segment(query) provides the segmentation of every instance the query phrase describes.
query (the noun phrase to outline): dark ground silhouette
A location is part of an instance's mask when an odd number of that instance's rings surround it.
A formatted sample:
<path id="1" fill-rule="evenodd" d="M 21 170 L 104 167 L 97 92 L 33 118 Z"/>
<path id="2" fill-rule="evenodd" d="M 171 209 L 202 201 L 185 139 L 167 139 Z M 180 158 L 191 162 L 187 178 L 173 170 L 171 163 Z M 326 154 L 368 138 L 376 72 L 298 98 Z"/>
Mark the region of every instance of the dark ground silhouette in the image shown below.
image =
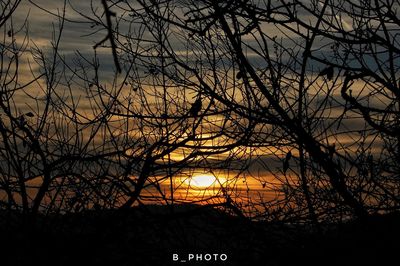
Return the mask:
<path id="1" fill-rule="evenodd" d="M 34 228 L 20 224 L 23 220 L 20 215 L 3 213 L 1 221 L 1 265 L 394 265 L 397 258 L 397 248 L 400 237 L 400 215 L 375 216 L 365 221 L 355 221 L 340 225 L 323 225 L 319 233 L 306 226 L 270 224 L 249 221 L 229 216 L 217 210 L 190 205 L 183 207 L 175 207 L 175 213 L 171 215 L 170 208 L 161 206 L 150 206 L 121 211 L 88 211 L 84 213 L 54 216 L 45 220 L 40 218 Z M 191 261 L 186 263 L 173 262 L 172 257 L 173 252 L 185 256 L 190 253 L 225 253 L 229 258 L 224 262 Z"/>

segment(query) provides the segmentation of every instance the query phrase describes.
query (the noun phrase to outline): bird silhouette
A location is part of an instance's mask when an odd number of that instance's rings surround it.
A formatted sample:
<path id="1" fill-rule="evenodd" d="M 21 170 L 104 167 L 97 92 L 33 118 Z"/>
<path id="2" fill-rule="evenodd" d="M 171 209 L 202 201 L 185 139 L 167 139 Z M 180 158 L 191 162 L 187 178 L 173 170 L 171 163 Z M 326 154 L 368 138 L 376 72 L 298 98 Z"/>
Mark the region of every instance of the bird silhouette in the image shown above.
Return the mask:
<path id="1" fill-rule="evenodd" d="M 285 175 L 289 167 L 289 162 L 292 157 L 292 154 L 290 150 L 286 155 L 285 159 L 283 163 L 283 171 Z"/>
<path id="2" fill-rule="evenodd" d="M 22 115 L 18 118 L 19 120 L 20 126 L 25 126 L 26 124 L 27 123 L 25 118 L 24 115 Z"/>
<path id="3" fill-rule="evenodd" d="M 238 71 L 240 72 L 237 72 L 236 76 L 236 80 L 237 78 L 238 80 L 242 78 L 243 78 L 243 74 L 242 71 Z"/>
<path id="4" fill-rule="evenodd" d="M 192 105 L 189 111 L 190 115 L 194 117 L 197 117 L 199 112 L 201 111 L 202 105 L 201 97 L 199 96 L 196 100 Z"/>
<path id="5" fill-rule="evenodd" d="M 332 66 L 328 66 L 328 67 L 324 69 L 320 72 L 318 76 L 326 76 L 328 80 L 332 80 L 333 79 L 334 71 L 334 67 Z"/>
<path id="6" fill-rule="evenodd" d="M 332 158 L 336 150 L 335 143 L 332 143 L 334 144 L 328 146 L 327 148 L 328 152 L 330 158 Z"/>

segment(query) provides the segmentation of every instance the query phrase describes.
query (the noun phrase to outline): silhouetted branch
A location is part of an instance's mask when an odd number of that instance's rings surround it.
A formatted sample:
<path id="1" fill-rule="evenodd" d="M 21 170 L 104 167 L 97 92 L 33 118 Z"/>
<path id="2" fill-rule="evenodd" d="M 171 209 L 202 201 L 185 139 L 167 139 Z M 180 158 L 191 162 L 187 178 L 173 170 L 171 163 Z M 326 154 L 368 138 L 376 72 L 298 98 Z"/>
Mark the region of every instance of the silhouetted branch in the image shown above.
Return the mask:
<path id="1" fill-rule="evenodd" d="M 116 65 L 117 72 L 121 73 L 121 67 L 118 58 L 117 50 L 117 46 L 115 40 L 113 28 L 111 20 L 111 17 L 115 17 L 116 13 L 112 12 L 109 8 L 107 4 L 106 0 L 102 0 L 102 4 L 104 9 L 104 13 L 106 18 L 107 28 L 108 33 L 104 39 L 103 39 L 99 42 L 95 44 L 93 48 L 95 49 L 99 46 L 101 45 L 108 40 L 110 41 L 112 53 L 114 61 L 115 67 Z"/>

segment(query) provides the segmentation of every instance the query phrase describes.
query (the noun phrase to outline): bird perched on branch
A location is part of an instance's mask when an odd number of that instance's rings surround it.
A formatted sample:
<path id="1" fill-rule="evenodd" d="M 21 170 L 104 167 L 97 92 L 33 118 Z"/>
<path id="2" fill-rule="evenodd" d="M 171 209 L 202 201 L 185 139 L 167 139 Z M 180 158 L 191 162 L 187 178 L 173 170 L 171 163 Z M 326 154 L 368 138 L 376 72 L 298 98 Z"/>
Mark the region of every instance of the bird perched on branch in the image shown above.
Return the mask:
<path id="1" fill-rule="evenodd" d="M 328 145 L 327 149 L 329 157 L 332 158 L 336 151 L 335 143 L 331 144 L 333 145 Z"/>
<path id="2" fill-rule="evenodd" d="M 292 154 L 290 150 L 286 155 L 286 156 L 283 163 L 283 171 L 286 176 L 286 172 L 289 168 L 289 162 L 292 157 Z"/>
<path id="3" fill-rule="evenodd" d="M 243 78 L 244 75 L 242 71 L 240 70 L 241 71 L 237 72 L 236 76 L 236 80 L 237 78 L 238 80 Z"/>
<path id="4" fill-rule="evenodd" d="M 190 115 L 194 117 L 197 117 L 199 112 L 201 111 L 202 105 L 202 101 L 200 96 L 198 96 L 198 97 L 194 103 L 192 105 L 189 111 Z"/>
<path id="5" fill-rule="evenodd" d="M 333 79 L 334 71 L 334 67 L 332 66 L 328 66 L 328 67 L 324 69 L 320 72 L 318 76 L 326 76 L 328 80 L 332 80 Z"/>

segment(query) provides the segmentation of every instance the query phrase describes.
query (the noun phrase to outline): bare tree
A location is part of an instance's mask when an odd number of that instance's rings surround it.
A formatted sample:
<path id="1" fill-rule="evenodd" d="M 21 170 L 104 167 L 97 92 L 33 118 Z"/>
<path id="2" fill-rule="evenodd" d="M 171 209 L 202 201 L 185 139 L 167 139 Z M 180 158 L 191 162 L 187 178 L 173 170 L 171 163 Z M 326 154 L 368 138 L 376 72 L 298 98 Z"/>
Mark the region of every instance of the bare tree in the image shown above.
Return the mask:
<path id="1" fill-rule="evenodd" d="M 12 37 L 5 30 L 2 63 L 3 69 L 1 109 L 3 113 L 1 128 L 2 136 L 2 179 L 1 190 L 5 192 L 1 202 L 10 210 L 19 209 L 28 214 L 80 211 L 93 208 L 127 208 L 143 202 L 163 202 L 169 204 L 192 201 L 192 197 L 174 197 L 174 191 L 183 186 L 189 191 L 191 173 L 200 172 L 224 171 L 228 165 L 240 172 L 244 163 L 230 165 L 235 161 L 240 161 L 243 155 L 238 146 L 246 140 L 230 134 L 223 128 L 229 128 L 234 134 L 241 125 L 228 122 L 229 113 L 219 111 L 212 98 L 202 93 L 199 86 L 191 81 L 189 76 L 173 66 L 169 57 L 164 55 L 164 44 L 168 41 L 165 37 L 169 30 L 161 23 L 147 24 L 141 21 L 139 27 L 131 27 L 132 32 L 127 32 L 125 45 L 119 43 L 116 36 L 123 33 L 111 28 L 123 19 L 116 16 L 106 2 L 102 1 L 102 8 L 90 18 L 85 15 L 95 26 L 105 30 L 107 36 L 101 41 L 96 40 L 91 58 L 78 51 L 73 62 L 63 54 L 62 45 L 67 13 L 66 1 L 53 16 L 59 22 L 54 31 L 51 47 L 38 47 L 23 30 L 15 33 L 11 15 L 4 27 L 12 30 Z M 216 192 L 196 199 L 215 204 L 222 204 L 237 210 L 226 189 L 226 181 L 216 179 Z M 110 69 L 101 68 L 105 53 L 97 53 L 110 40 L 116 71 L 111 80 L 108 75 Z M 143 35 L 147 26 L 152 35 Z M 139 39 L 134 39 L 132 33 L 138 34 Z M 27 66 L 31 73 L 23 72 Z M 24 59 L 24 69 L 19 68 Z M 23 43 L 18 43 L 21 38 L 25 38 Z M 117 20 L 114 25 L 112 17 Z M 217 159 L 221 154 L 223 160 Z M 179 182 L 174 178 L 180 176 Z M 104 22 L 102 14 L 106 14 Z"/>
<path id="2" fill-rule="evenodd" d="M 185 80 L 194 80 L 202 95 L 210 98 L 226 112 L 232 113 L 231 122 L 242 121 L 244 130 L 235 132 L 237 138 L 246 138 L 244 146 L 257 147 L 259 152 L 272 153 L 259 158 L 261 162 L 267 157 L 276 158 L 282 162 L 282 173 L 270 169 L 277 179 L 281 181 L 286 203 L 276 203 L 281 214 L 294 213 L 297 219 L 306 214 L 316 223 L 317 217 L 347 217 L 351 212 L 360 217 L 383 210 L 397 208 L 397 183 L 394 178 L 386 179 L 388 173 L 397 177 L 396 170 L 383 170 L 381 162 L 395 157 L 387 154 L 387 143 L 397 143 L 398 136 L 396 123 L 398 114 L 396 47 L 396 3 L 377 2 L 368 6 L 345 2 L 257 1 L 227 1 L 223 2 L 207 1 L 138 1 L 134 3 L 115 2 L 115 6 L 132 16 L 131 22 L 161 25 L 170 30 L 165 35 L 165 40 L 158 39 L 156 43 L 164 50 L 156 56 L 166 55 L 175 72 L 186 73 Z M 375 181 L 367 180 L 365 168 L 366 163 Z M 372 98 L 381 102 L 382 107 L 373 107 Z M 282 212 L 281 206 L 286 206 L 288 212 Z M 128 39 L 142 39 L 130 35 Z"/>
<path id="3" fill-rule="evenodd" d="M 227 207 L 237 215 L 272 220 L 318 223 L 323 220 L 336 221 L 355 216 L 363 218 L 371 214 L 397 210 L 399 206 L 399 123 L 398 26 L 397 1 L 375 1 L 361 4 L 357 1 L 247 1 L 243 0 L 205 1 L 104 1 L 90 1 L 88 12 L 66 2 L 57 13 L 35 4 L 58 20 L 51 49 L 36 48 L 23 31 L 14 29 L 12 14 L 20 2 L 1 1 L 4 8 L 0 20 L 3 31 L 1 85 L 1 158 L 1 202 L 7 209 L 21 209 L 27 213 L 80 211 L 91 208 L 128 208 L 136 204 L 155 202 L 171 205 L 182 202 L 199 202 Z M 66 21 L 90 29 L 92 34 L 86 36 L 93 44 L 91 53 L 76 52 L 73 60 L 64 55 L 61 46 Z M 189 180 L 196 171 L 216 176 L 217 191 L 198 198 L 187 196 L 193 189 Z M 29 78 L 20 68 L 20 60 L 31 56 Z M 84 20 L 68 19 L 67 10 Z M 248 186 L 252 182 L 260 187 L 254 191 Z M 29 100 L 22 106 L 18 96 Z"/>

